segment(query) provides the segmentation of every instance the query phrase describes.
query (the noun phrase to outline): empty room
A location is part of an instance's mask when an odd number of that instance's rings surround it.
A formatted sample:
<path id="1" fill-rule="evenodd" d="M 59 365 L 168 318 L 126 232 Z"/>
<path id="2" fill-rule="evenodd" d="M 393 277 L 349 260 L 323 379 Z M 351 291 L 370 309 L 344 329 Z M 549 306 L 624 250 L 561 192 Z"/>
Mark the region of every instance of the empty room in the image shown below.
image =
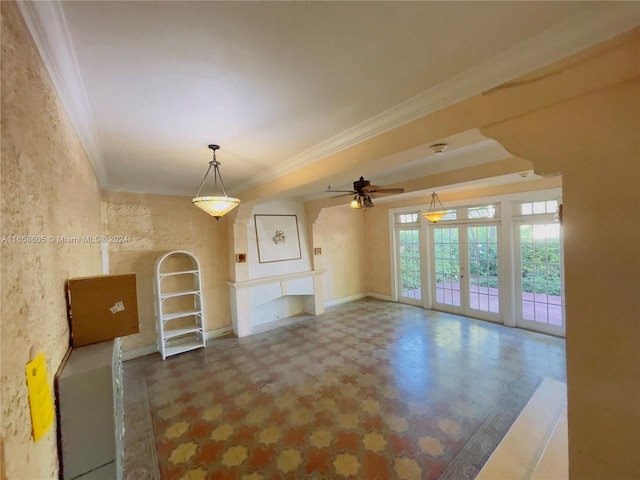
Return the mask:
<path id="1" fill-rule="evenodd" d="M 71 479 L 491 479 L 640 479 L 640 248 L 640 2 L 173 2 L 55 1 L 2 1 L 1 108 L 1 421 L 0 478 L 10 480 Z"/>

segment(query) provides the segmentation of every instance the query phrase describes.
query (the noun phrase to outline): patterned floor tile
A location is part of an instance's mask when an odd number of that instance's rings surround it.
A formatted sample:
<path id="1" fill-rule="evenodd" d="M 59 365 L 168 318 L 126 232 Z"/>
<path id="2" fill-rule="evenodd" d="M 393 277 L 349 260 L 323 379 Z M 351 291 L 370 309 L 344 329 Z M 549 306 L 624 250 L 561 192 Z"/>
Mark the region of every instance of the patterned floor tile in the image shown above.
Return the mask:
<path id="1" fill-rule="evenodd" d="M 366 299 L 328 309 L 325 315 L 304 319 L 242 339 L 228 337 L 212 340 L 206 348 L 163 360 L 153 355 L 125 363 L 125 396 L 134 406 L 125 410 L 125 448 L 144 457 L 125 463 L 125 478 L 130 479 L 296 479 L 398 479 L 473 478 L 495 448 L 544 375 L 564 381 L 564 340 L 399 304 Z"/>

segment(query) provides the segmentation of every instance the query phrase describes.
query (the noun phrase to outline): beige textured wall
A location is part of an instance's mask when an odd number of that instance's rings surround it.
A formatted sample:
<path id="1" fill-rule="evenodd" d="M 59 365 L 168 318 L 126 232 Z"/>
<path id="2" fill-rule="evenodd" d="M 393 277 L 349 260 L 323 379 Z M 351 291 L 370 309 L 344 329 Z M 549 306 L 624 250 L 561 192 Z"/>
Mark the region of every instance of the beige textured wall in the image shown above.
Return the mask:
<path id="1" fill-rule="evenodd" d="M 312 226 L 313 238 L 313 246 L 322 248 L 322 265 L 317 267 L 327 269 L 323 276 L 325 301 L 338 300 L 350 296 L 367 293 L 367 284 L 368 266 L 366 259 L 365 212 L 351 209 L 347 206 L 341 206 L 323 209 Z"/>
<path id="2" fill-rule="evenodd" d="M 637 455 L 640 435 L 640 78 L 540 110 L 486 130 L 488 134 L 503 142 L 511 150 L 538 160 L 535 165 L 544 171 L 560 169 L 563 174 L 565 276 L 569 443 L 570 476 L 577 479 L 640 478 L 640 462 Z M 639 70 L 640 44 L 635 49 L 635 64 Z"/>
<path id="3" fill-rule="evenodd" d="M 26 244 L 3 242 L 1 246 L 2 268 L 1 344 L 2 424 L 5 476 L 10 479 L 57 479 L 56 426 L 37 442 L 32 442 L 31 424 L 24 370 L 32 349 L 45 351 L 50 381 L 56 371 L 68 347 L 69 338 L 64 289 L 67 278 L 101 274 L 100 245 L 56 243 L 50 236 L 100 235 L 102 231 L 100 191 L 89 162 L 71 124 L 50 84 L 48 76 L 15 4 L 1 1 L 2 23 L 1 95 L 2 120 L 1 147 L 1 236 L 22 235 L 44 236 L 44 243 Z"/>
<path id="4" fill-rule="evenodd" d="M 232 254 L 228 247 L 230 221 L 226 216 L 218 221 L 193 206 L 189 197 L 154 195 L 114 192 L 108 192 L 104 194 L 106 222 L 109 236 L 127 236 L 128 242 L 109 244 L 109 263 L 110 273 L 136 272 L 137 276 L 137 286 L 140 333 L 123 338 L 123 349 L 127 351 L 156 345 L 156 322 L 154 310 L 154 264 L 162 254 L 172 250 L 185 250 L 195 255 L 201 263 L 205 312 L 205 330 L 213 330 L 231 325 L 229 288 L 225 282 L 230 279 L 228 256 Z"/>
<path id="5" fill-rule="evenodd" d="M 389 226 L 388 204 L 379 204 L 367 212 L 367 219 L 365 235 L 367 236 L 367 260 L 369 264 L 368 288 L 369 292 L 384 296 L 391 296 L 392 292 L 391 283 L 391 268 Z"/>

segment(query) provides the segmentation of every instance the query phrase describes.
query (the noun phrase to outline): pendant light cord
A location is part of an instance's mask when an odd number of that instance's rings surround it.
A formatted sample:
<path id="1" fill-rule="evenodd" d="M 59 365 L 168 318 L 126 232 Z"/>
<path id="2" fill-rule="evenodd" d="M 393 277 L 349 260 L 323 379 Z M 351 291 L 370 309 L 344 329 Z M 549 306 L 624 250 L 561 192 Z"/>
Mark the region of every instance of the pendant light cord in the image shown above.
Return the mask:
<path id="1" fill-rule="evenodd" d="M 213 155 L 213 160 L 209 163 L 209 167 L 205 175 L 200 184 L 195 197 L 198 197 L 208 175 L 212 167 L 214 168 L 214 195 L 216 194 L 217 188 L 218 178 L 219 178 L 223 193 L 224 197 L 228 197 L 219 169 L 220 162 L 218 162 L 216 158 L 215 150 L 214 148 Z"/>
<path id="2" fill-rule="evenodd" d="M 195 197 L 198 197 L 206 179 L 210 170 L 212 165 L 211 166 L 211 162 L 207 171 L 200 184 L 196 194 L 195 193 Z"/>

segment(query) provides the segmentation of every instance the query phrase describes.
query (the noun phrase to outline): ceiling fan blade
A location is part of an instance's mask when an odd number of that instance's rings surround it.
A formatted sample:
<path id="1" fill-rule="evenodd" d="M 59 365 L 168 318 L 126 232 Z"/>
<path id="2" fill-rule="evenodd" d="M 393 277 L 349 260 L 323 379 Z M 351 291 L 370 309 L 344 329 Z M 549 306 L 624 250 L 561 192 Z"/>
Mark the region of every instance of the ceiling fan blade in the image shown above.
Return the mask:
<path id="1" fill-rule="evenodd" d="M 377 189 L 369 190 L 369 193 L 384 194 L 397 194 L 402 193 L 404 192 L 404 188 L 379 188 Z"/>
<path id="2" fill-rule="evenodd" d="M 358 192 L 351 190 L 338 190 L 329 189 L 325 190 L 325 193 L 344 193 L 355 194 Z"/>
<path id="3" fill-rule="evenodd" d="M 337 198 L 349 196 L 349 197 L 355 194 L 355 192 L 348 192 L 340 195 L 336 195 L 329 198 Z M 339 191 L 326 191 L 329 192 L 341 192 Z"/>

